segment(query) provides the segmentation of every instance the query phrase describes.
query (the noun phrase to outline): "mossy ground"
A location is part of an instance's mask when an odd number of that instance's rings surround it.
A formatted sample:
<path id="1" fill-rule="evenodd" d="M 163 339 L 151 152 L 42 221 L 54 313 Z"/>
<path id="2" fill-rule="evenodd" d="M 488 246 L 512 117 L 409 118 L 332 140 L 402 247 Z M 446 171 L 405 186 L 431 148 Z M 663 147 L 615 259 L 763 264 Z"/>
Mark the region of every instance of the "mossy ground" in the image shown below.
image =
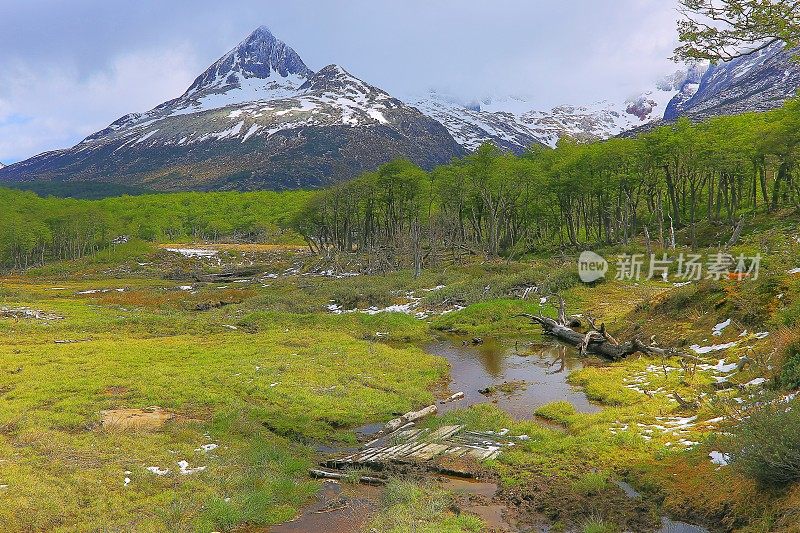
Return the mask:
<path id="1" fill-rule="evenodd" d="M 221 530 L 243 525 L 267 525 L 291 519 L 320 486 L 305 475 L 315 458 L 312 445 L 321 441 L 354 441 L 353 427 L 384 419 L 432 401 L 432 387 L 447 375 L 446 362 L 423 352 L 418 345 L 441 329 L 478 336 L 533 334 L 536 329 L 513 315 L 524 312 L 556 313 L 552 304 L 540 305 L 537 294 L 519 299 L 526 286 L 564 295 L 570 313 L 591 313 L 622 337 L 653 338 L 665 347 L 738 341 L 734 348 L 705 357 L 733 362 L 745 354 L 754 362 L 729 380 L 741 386 L 758 377 L 772 378 L 780 367 L 778 343 L 796 323 L 800 278 L 785 274 L 799 250 L 775 243 L 765 278 L 752 282 L 702 282 L 677 289 L 666 283 L 605 282 L 582 286 L 559 261 L 487 262 L 426 272 L 415 280 L 409 272 L 339 278 L 314 271 L 315 260 L 299 249 L 222 249 L 220 259 L 229 268 L 251 268 L 276 275 L 243 282 L 199 282 L 203 274 L 221 270 L 218 262 L 189 259 L 136 242 L 90 260 L 57 264 L 20 276 L 0 279 L 0 306 L 28 306 L 65 317 L 50 321 L 0 319 L 0 521 L 9 530 Z M 452 412 L 427 423 L 459 422 L 485 431 L 506 427 L 531 437 L 486 466 L 502 482 L 501 497 L 522 512 L 545 516 L 563 530 L 646 530 L 655 526 L 662 511 L 741 531 L 785 530 L 800 513 L 800 492 L 765 493 L 732 468 L 711 464 L 707 453 L 720 448 L 708 420 L 727 419 L 748 396 L 747 389 L 716 391 L 711 374 L 673 359 L 634 357 L 612 365 L 596 361 L 568 378 L 605 408 L 596 414 L 579 414 L 566 402 L 543 406 L 535 414 L 559 427 L 515 420 L 488 404 Z M 449 496 L 430 484 L 410 485 L 397 480 L 373 524 L 404 532 L 406 522 L 429 523 L 435 531 L 477 531 L 481 526 L 477 518 L 452 513 Z M 100 426 L 100 410 L 155 406 L 175 411 L 177 418 L 156 431 L 113 431 Z M 411 290 L 427 309 L 464 308 L 424 319 L 401 313 L 329 312 L 332 303 L 346 310 L 405 303 Z M 696 422 L 678 437 L 657 429 L 668 420 L 697 416 Z M 630 501 L 613 481 L 629 480 L 646 498 Z M 713 325 L 729 317 L 733 323 L 720 338 L 710 336 Z M 178 474 L 181 459 L 206 470 L 186 475 Z M 744 330 L 774 332 L 765 339 L 737 336 Z M 170 468 L 170 475 L 156 476 L 146 467 Z M 219 446 L 207 453 L 199 447 L 210 442 Z M 673 393 L 693 405 L 680 406 Z M 759 239 L 745 237 L 743 247 Z M 679 440 L 698 443 L 687 448 Z"/>

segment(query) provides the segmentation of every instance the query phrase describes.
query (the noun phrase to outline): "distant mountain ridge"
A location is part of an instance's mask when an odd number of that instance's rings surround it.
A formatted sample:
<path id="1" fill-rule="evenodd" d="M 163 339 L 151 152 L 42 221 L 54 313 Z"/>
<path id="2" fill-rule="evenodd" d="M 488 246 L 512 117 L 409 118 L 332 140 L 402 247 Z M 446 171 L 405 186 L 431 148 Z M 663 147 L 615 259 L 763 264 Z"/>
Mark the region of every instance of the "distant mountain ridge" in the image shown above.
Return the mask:
<path id="1" fill-rule="evenodd" d="M 261 26 L 199 75 L 182 95 L 145 112 L 126 114 L 71 148 L 47 152 L 0 169 L 0 182 L 82 182 L 107 183 L 144 190 L 224 190 L 283 189 L 323 187 L 368 171 L 393 158 L 406 157 L 427 169 L 472 151 L 486 141 L 519 154 L 532 145 L 554 146 L 561 136 L 587 141 L 637 133 L 684 115 L 696 121 L 715 115 L 767 110 L 779 106 L 800 88 L 800 63 L 791 60 L 792 52 L 775 45 L 758 53 L 717 65 L 693 64 L 666 76 L 638 95 L 616 102 L 603 101 L 588 105 L 560 105 L 544 111 L 522 97 L 487 98 L 467 103 L 437 91 L 401 100 L 356 77 L 337 65 L 329 65 L 314 73 L 292 48 Z"/>
<path id="2" fill-rule="evenodd" d="M 589 105 L 560 105 L 547 110 L 541 110 L 528 100 L 518 97 L 492 98 L 470 103 L 463 103 L 454 97 L 433 91 L 426 95 L 410 99 L 411 103 L 446 126 L 455 139 L 467 149 L 473 150 L 485 142 L 492 142 L 505 149 L 520 152 L 533 144 L 543 144 L 553 147 L 561 136 L 568 136 L 580 141 L 590 141 L 608 138 L 627 130 L 662 118 L 668 103 L 681 94 L 692 95 L 698 87 L 706 66 L 697 64 L 675 72 L 659 81 L 648 90 L 619 102 L 600 101 Z"/>

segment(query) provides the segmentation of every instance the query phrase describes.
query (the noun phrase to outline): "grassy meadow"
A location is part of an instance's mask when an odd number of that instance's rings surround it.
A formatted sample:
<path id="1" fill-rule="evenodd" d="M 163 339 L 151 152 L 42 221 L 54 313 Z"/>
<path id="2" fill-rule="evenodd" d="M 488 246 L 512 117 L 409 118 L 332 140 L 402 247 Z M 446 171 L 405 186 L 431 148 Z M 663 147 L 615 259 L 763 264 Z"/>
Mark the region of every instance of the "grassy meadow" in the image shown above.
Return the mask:
<path id="1" fill-rule="evenodd" d="M 800 245 L 781 237 L 792 224 L 782 227 L 764 223 L 743 237 L 740 250 L 767 247 L 763 276 L 759 281 L 703 281 L 680 287 L 661 282 L 606 281 L 587 286 L 577 281 L 570 259 L 476 260 L 458 266 L 424 270 L 418 279 L 406 270 L 380 275 L 349 275 L 358 265 L 342 265 L 338 272 L 326 269 L 317 258 L 299 246 L 219 246 L 214 257 L 188 257 L 137 239 L 89 257 L 53 263 L 0 279 L 0 307 L 45 311 L 50 319 L 0 318 L 0 522 L 8 531 L 190 531 L 253 530 L 293 519 L 314 498 L 322 483 L 308 477 L 308 469 L 320 459 L 319 445 L 355 445 L 355 429 L 429 404 L 447 392 L 448 362 L 423 351 L 424 343 L 443 332 L 485 337 L 520 336 L 538 340 L 537 328 L 514 314 L 556 311 L 537 297 L 520 298 L 519 287 L 533 286 L 564 296 L 570 313 L 593 313 L 622 338 L 650 338 L 664 346 L 737 342 L 735 347 L 701 356 L 706 363 L 690 365 L 678 358 L 634 357 L 613 364 L 593 359 L 567 379 L 603 408 L 596 413 L 579 413 L 566 401 L 538 407 L 528 420 L 515 420 L 489 402 L 423 421 L 431 427 L 460 422 L 475 430 L 507 429 L 530 438 L 478 467 L 482 477 L 499 483 L 498 499 L 519 522 L 544 519 L 558 531 L 655 531 L 663 514 L 709 525 L 718 530 L 791 531 L 800 513 L 800 493 L 796 486 L 766 489 L 735 466 L 721 466 L 708 459 L 711 452 L 736 453 L 719 429 L 735 423 L 750 403 L 786 394 L 784 359 L 796 335 L 800 278 L 787 272 L 795 265 Z M 459 497 L 422 477 L 392 479 L 367 527 L 383 531 L 482 531 L 488 527 L 478 515 L 458 511 Z M 165 420 L 128 426 L 108 421 L 108 414 L 125 408 L 166 415 Z M 745 354 L 753 363 L 729 376 L 734 387 L 716 390 L 713 366 L 735 363 Z M 411 298 L 426 312 L 347 312 L 401 305 Z M 728 317 L 734 324 L 719 337 L 711 337 L 712 327 Z M 642 497 L 629 500 L 618 481 L 630 482 Z M 240 278 L 214 279 L 213 274 L 232 269 L 245 273 Z M 747 385 L 760 377 L 768 380 L 758 387 Z"/>

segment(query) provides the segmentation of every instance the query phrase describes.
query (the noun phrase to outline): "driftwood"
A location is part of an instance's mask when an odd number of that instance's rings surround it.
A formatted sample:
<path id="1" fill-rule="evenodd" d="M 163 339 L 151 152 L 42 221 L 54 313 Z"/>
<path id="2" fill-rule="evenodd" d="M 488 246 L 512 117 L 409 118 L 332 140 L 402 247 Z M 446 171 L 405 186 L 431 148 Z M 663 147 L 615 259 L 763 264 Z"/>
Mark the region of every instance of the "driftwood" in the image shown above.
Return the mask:
<path id="1" fill-rule="evenodd" d="M 326 470 L 317 468 L 313 468 L 309 470 L 309 475 L 314 478 L 323 479 L 344 480 L 349 478 L 348 474 L 342 472 Z M 373 485 L 381 485 L 386 483 L 385 479 L 378 477 L 362 475 L 363 476 L 358 476 L 358 481 L 361 483 Z"/>
<path id="2" fill-rule="evenodd" d="M 619 343 L 611 335 L 607 333 L 604 324 L 596 325 L 593 318 L 587 316 L 587 320 L 592 328 L 586 333 L 580 333 L 572 329 L 572 321 L 566 317 L 564 300 L 559 297 L 560 304 L 557 321 L 546 316 L 527 314 L 520 314 L 515 316 L 524 317 L 541 326 L 545 334 L 551 335 L 558 339 L 579 349 L 581 354 L 594 354 L 614 361 L 619 360 L 638 352 L 650 355 L 665 355 L 666 351 L 658 347 L 647 345 L 638 339 L 634 339 L 624 343 Z"/>
<path id="3" fill-rule="evenodd" d="M 455 393 L 449 397 L 442 400 L 440 400 L 440 404 L 444 404 L 451 403 L 451 402 L 463 399 L 465 396 L 464 392 L 460 391 Z"/>
<path id="4" fill-rule="evenodd" d="M 431 405 L 418 411 L 409 412 L 398 418 L 389 421 L 385 426 L 385 431 L 394 431 L 406 424 L 436 413 L 438 409 L 436 405 Z"/>

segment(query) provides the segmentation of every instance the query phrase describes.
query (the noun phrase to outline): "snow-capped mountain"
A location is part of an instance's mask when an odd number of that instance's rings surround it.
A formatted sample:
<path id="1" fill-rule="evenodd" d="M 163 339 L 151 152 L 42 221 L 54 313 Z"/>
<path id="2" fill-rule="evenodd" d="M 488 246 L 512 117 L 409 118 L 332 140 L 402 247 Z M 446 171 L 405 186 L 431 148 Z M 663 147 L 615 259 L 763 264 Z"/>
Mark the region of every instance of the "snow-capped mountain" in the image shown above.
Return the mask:
<path id="1" fill-rule="evenodd" d="M 427 168 L 465 153 L 441 124 L 333 64 L 313 73 L 291 47 L 274 37 L 266 27 L 260 27 L 201 74 L 182 96 L 166 102 L 147 112 L 127 114 L 70 149 L 48 152 L 1 170 L 0 178 L 20 180 L 89 180 L 136 185 L 158 190 L 217 189 L 277 189 L 321 186 L 351 177 L 396 157 L 406 157 Z"/>
<path id="2" fill-rule="evenodd" d="M 455 139 L 468 150 L 473 150 L 485 142 L 490 141 L 505 149 L 521 152 L 530 146 L 539 143 L 554 146 L 560 137 L 568 136 L 580 141 L 588 141 L 607 138 L 625 131 L 662 118 L 668 103 L 681 94 L 692 96 L 696 91 L 705 68 L 701 65 L 694 65 L 661 79 L 649 90 L 620 102 L 601 101 L 590 105 L 562 105 L 546 110 L 541 110 L 528 100 L 519 97 L 489 98 L 478 102 L 464 103 L 451 96 L 433 91 L 423 96 L 409 99 L 409 103 L 446 126 Z"/>
<path id="3" fill-rule="evenodd" d="M 712 66 L 706 71 L 697 88 L 691 95 L 679 95 L 671 101 L 663 118 L 669 122 L 680 116 L 687 116 L 695 120 L 721 115 L 730 115 L 750 111 L 764 111 L 781 106 L 786 99 L 795 96 L 800 86 L 800 64 L 791 58 L 800 50 L 785 50 L 782 43 L 776 43 L 756 53 Z"/>
<path id="4" fill-rule="evenodd" d="M 4 168 L 6 166 L 2 163 L 0 163 L 0 169 Z"/>
<path id="5" fill-rule="evenodd" d="M 585 142 L 625 133 L 630 135 L 681 115 L 697 118 L 777 107 L 800 88 L 800 63 L 790 60 L 791 53 L 776 45 L 759 53 L 715 66 L 694 65 L 662 78 L 648 90 L 619 102 L 602 101 L 589 105 L 561 105 L 546 110 L 520 97 L 489 98 L 467 103 L 437 91 L 402 101 L 332 64 L 314 73 L 294 50 L 265 28 L 261 26 L 197 77 L 184 94 L 146 112 L 125 115 L 71 148 L 44 153 L 19 163 L 0 168 L 0 180 L 31 181 L 98 181 L 159 190 L 277 189 L 319 187 L 351 177 L 400 156 L 428 168 L 464 154 L 490 140 L 505 150 L 520 152 L 537 143 L 552 146 L 564 135 Z"/>

